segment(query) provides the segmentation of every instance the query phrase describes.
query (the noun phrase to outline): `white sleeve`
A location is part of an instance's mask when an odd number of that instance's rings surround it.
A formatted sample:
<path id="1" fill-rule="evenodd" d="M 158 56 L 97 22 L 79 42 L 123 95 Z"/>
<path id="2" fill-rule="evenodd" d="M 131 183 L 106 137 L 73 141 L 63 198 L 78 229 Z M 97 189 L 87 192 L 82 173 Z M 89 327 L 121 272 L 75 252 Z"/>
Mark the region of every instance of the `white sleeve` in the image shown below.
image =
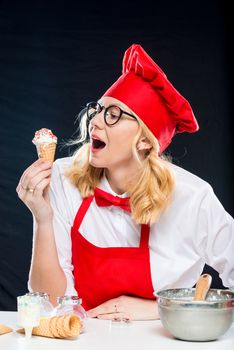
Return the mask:
<path id="1" fill-rule="evenodd" d="M 205 246 L 204 255 L 205 262 L 216 270 L 220 275 L 224 286 L 231 289 L 234 289 L 234 220 L 225 210 L 209 185 L 201 203 L 200 210 L 198 229 L 200 231 L 198 235 L 200 238 L 199 247 Z"/>
<path id="2" fill-rule="evenodd" d="M 67 181 L 61 173 L 57 161 L 55 161 L 53 167 L 52 175 L 50 185 L 50 190 L 49 192 L 51 205 L 53 209 L 54 216 L 53 221 L 54 232 L 60 266 L 61 266 L 65 274 L 67 281 L 66 295 L 77 295 L 74 285 L 73 268 L 72 262 L 71 245 L 71 235 L 70 233 L 72 224 L 71 215 L 69 215 L 69 210 L 68 199 L 66 196 L 66 186 L 68 186 Z"/>

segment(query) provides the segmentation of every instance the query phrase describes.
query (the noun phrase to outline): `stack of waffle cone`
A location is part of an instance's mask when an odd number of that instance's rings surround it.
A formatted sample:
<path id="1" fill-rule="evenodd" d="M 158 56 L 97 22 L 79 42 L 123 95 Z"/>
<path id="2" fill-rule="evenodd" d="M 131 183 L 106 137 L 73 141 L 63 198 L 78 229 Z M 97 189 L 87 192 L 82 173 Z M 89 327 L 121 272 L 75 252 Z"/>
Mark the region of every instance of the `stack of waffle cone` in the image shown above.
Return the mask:
<path id="1" fill-rule="evenodd" d="M 73 314 L 72 314 L 67 315 L 50 317 L 41 317 L 39 326 L 33 328 L 32 333 L 32 335 L 42 336 L 46 337 L 55 338 L 74 338 L 79 336 L 80 332 L 81 325 L 79 317 Z M 24 329 L 18 329 L 17 332 L 22 333 L 24 333 Z"/>
<path id="2" fill-rule="evenodd" d="M 9 327 L 4 325 L 5 324 L 0 324 L 0 335 L 1 335 L 12 332 L 13 330 L 13 329 Z"/>
<path id="3" fill-rule="evenodd" d="M 55 143 L 42 143 L 37 145 L 37 149 L 38 157 L 53 162 L 54 160 L 56 148 L 57 144 Z"/>

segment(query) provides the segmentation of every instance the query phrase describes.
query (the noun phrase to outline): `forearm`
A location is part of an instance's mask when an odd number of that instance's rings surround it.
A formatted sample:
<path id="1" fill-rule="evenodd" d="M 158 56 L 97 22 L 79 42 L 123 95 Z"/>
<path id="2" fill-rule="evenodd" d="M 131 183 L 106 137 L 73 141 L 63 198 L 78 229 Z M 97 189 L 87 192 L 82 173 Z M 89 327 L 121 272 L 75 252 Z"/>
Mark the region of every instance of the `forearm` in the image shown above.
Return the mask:
<path id="1" fill-rule="evenodd" d="M 66 286 L 66 278 L 64 273 L 59 263 L 55 240 L 54 236 L 52 220 L 43 223 L 35 224 L 33 244 L 32 257 L 29 278 L 29 282 L 31 286 L 34 291 L 40 291 L 48 293 L 50 297 L 50 301 L 54 304 L 56 303 L 56 299 L 57 297 L 65 294 Z"/>

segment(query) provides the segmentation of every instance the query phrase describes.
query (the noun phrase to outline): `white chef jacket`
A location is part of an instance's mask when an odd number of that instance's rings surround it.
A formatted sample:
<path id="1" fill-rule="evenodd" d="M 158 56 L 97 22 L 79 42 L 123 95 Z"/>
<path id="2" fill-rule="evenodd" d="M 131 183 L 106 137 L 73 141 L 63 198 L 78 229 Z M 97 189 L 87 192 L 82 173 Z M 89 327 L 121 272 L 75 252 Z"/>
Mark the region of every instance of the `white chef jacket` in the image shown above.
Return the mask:
<path id="1" fill-rule="evenodd" d="M 175 177 L 175 186 L 172 203 L 162 215 L 157 223 L 151 225 L 149 242 L 150 256 L 150 264 L 153 287 L 156 292 L 162 289 L 192 287 L 196 282 L 202 272 L 205 263 L 211 266 L 218 271 L 225 287 L 234 288 L 234 220 L 224 209 L 208 183 L 180 167 L 170 164 Z M 67 279 L 66 295 L 77 295 L 74 285 L 73 270 L 71 255 L 71 240 L 70 231 L 78 209 L 82 203 L 82 199 L 78 190 L 63 173 L 66 168 L 72 164 L 72 157 L 58 159 L 54 162 L 50 187 L 50 198 L 54 213 L 53 225 L 59 260 Z M 139 246 L 140 234 L 140 226 L 133 221 L 129 213 L 116 206 L 102 207 L 97 206 L 94 198 L 87 212 L 80 227 L 80 233 L 90 242 L 99 247 L 118 247 Z M 111 188 L 106 178 L 104 176 L 99 187 L 110 194 L 117 195 Z M 126 197 L 127 193 L 121 196 Z"/>

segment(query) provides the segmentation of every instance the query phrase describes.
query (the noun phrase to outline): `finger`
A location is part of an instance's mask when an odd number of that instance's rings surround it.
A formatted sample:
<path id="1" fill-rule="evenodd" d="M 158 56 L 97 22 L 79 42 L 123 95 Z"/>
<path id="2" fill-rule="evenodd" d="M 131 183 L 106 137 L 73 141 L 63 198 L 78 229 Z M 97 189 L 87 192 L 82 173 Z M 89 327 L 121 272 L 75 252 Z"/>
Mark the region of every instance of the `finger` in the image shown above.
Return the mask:
<path id="1" fill-rule="evenodd" d="M 40 183 L 40 182 L 46 178 L 50 178 L 52 169 L 47 169 L 49 170 L 44 170 L 40 172 L 32 178 L 30 176 L 30 180 L 24 185 L 21 185 L 25 188 L 30 188 L 35 189 Z"/>
<path id="2" fill-rule="evenodd" d="M 42 170 L 48 169 L 52 167 L 53 163 L 49 161 L 47 161 L 43 159 L 40 159 L 30 165 L 24 172 L 22 175 L 21 179 L 23 180 L 24 178 L 30 174 L 34 175 L 41 171 Z"/>
<path id="3" fill-rule="evenodd" d="M 16 192 L 18 193 L 23 189 L 22 182 L 21 181 L 22 177 L 21 177 L 18 184 L 16 188 Z"/>
<path id="4" fill-rule="evenodd" d="M 30 188 L 35 189 L 42 180 L 46 178 L 50 178 L 52 170 L 53 169 L 49 169 L 45 170 L 41 170 L 39 173 L 32 175 L 31 173 L 24 181 L 21 185 L 23 189 L 28 189 Z"/>
<path id="5" fill-rule="evenodd" d="M 97 317 L 98 315 L 110 313 L 114 311 L 113 307 L 111 312 L 110 306 L 109 308 L 105 303 L 103 304 L 102 304 L 95 308 L 88 310 L 87 313 L 88 317 Z"/>
<path id="6" fill-rule="evenodd" d="M 23 194 L 25 194 L 27 190 L 28 189 L 24 188 L 20 185 L 18 185 L 16 191 L 18 195 L 19 198 L 22 198 Z"/>
<path id="7" fill-rule="evenodd" d="M 40 183 L 39 182 L 36 186 L 33 193 L 36 196 L 38 196 L 43 194 L 45 189 L 47 188 L 50 182 L 50 178 L 47 178 L 43 179 Z"/>
<path id="8" fill-rule="evenodd" d="M 116 302 L 115 301 L 113 298 L 111 301 L 108 301 L 100 305 L 95 308 L 88 310 L 87 313 L 89 317 L 96 317 L 99 315 L 106 314 L 110 314 L 124 312 L 124 308 Z"/>
<path id="9" fill-rule="evenodd" d="M 26 179 L 30 178 L 29 179 L 33 177 L 39 172 L 43 170 L 49 169 L 52 167 L 52 163 L 44 160 L 45 159 L 39 159 L 36 161 L 27 168 L 22 175 L 16 188 L 16 191 L 19 192 L 21 187 L 23 187 L 25 190 L 27 187 L 27 183 L 28 185 L 29 180 Z"/>
<path id="10" fill-rule="evenodd" d="M 27 202 L 27 200 L 31 198 L 32 194 L 33 195 L 38 197 L 43 195 L 43 192 L 50 182 L 50 171 L 46 171 L 42 174 L 44 174 L 43 178 L 41 173 L 35 181 L 30 184 L 30 182 L 27 186 L 27 188 L 23 188 L 25 187 L 21 186 L 18 192 L 18 197 L 22 200 L 26 202 Z"/>
<path id="11" fill-rule="evenodd" d="M 26 190 L 21 190 L 18 192 L 18 196 L 24 203 L 28 205 L 34 203 L 32 202 L 36 202 L 38 203 L 40 198 L 44 197 L 44 191 L 48 186 L 50 182 L 50 178 L 45 178 L 47 179 L 43 179 L 34 189 L 30 188 Z M 47 197 L 46 201 L 49 202 L 49 200 Z"/>
<path id="12" fill-rule="evenodd" d="M 40 159 L 40 160 L 34 163 L 28 168 L 25 171 L 22 176 L 22 181 L 25 177 L 30 176 L 34 176 L 40 172 L 41 171 L 46 170 L 52 168 L 52 163 L 48 161 L 46 161 L 42 159 Z"/>
<path id="13" fill-rule="evenodd" d="M 111 320 L 120 321 L 130 321 L 131 319 L 130 315 L 126 313 L 122 312 L 123 313 L 111 313 L 99 315 L 96 317 L 99 319 Z"/>
<path id="14" fill-rule="evenodd" d="M 93 318 L 91 317 L 96 317 L 101 314 L 103 313 L 103 314 L 107 313 L 106 308 L 104 311 L 102 307 L 99 306 L 93 309 L 88 310 L 87 312 L 87 316 Z"/>

